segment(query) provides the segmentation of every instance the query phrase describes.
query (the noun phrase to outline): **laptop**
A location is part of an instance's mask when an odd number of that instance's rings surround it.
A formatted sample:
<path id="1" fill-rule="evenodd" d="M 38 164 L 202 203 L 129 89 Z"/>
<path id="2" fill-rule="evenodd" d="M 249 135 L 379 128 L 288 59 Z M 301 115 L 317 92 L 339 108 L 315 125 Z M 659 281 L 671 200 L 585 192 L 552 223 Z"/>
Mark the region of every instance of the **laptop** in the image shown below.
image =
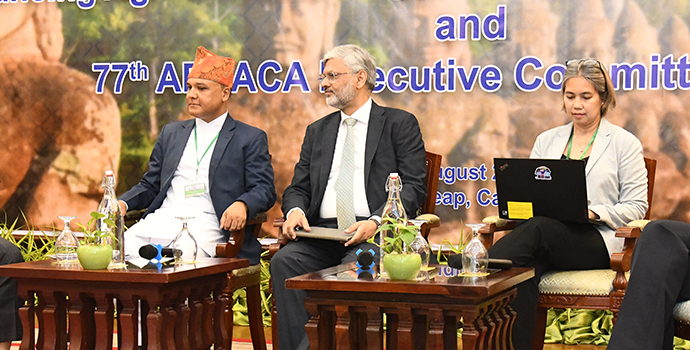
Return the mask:
<path id="1" fill-rule="evenodd" d="M 567 222 L 588 223 L 587 191 L 585 173 L 585 161 L 579 160 L 535 159 L 517 158 L 494 158 L 495 179 L 498 201 L 499 217 L 507 219 L 528 219 L 534 216 L 544 216 Z"/>

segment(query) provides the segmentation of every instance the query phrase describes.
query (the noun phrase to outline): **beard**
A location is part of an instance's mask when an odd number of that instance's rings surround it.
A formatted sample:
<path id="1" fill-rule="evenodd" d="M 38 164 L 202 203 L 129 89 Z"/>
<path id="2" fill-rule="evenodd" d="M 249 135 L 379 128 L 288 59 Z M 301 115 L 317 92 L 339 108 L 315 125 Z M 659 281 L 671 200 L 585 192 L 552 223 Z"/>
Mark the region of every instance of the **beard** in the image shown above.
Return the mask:
<path id="1" fill-rule="evenodd" d="M 332 90 L 332 95 L 326 98 L 327 104 L 332 107 L 338 109 L 342 109 L 350 103 L 354 99 L 355 95 L 355 85 L 353 81 L 352 81 L 339 90 Z"/>

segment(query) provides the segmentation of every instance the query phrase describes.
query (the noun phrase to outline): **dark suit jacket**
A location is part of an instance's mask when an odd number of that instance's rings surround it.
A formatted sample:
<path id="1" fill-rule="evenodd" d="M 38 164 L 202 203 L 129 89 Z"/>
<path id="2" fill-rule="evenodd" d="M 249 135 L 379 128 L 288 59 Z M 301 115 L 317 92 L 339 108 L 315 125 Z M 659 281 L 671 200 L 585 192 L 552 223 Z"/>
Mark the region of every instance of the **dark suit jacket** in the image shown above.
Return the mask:
<path id="1" fill-rule="evenodd" d="M 422 205 L 427 196 L 425 182 L 426 175 L 425 150 L 418 122 L 414 115 L 402 110 L 378 106 L 373 102 L 371 111 L 366 140 L 364 173 L 367 198 L 371 215 L 381 215 L 387 199 L 387 193 L 385 187 L 390 172 L 399 172 L 403 185 L 401 196 L 406 211 L 412 217 Z M 310 224 L 317 224 L 320 220 L 319 213 L 332 164 L 340 118 L 340 110 L 322 118 L 308 126 L 302 146 L 299 162 L 295 166 L 293 181 L 284 192 L 282 207 L 284 215 L 292 208 L 298 207 L 304 211 Z"/>
<path id="2" fill-rule="evenodd" d="M 209 173 L 209 191 L 214 208 L 219 220 L 226 209 L 237 200 L 244 202 L 248 209 L 248 220 L 272 207 L 276 199 L 273 169 L 271 165 L 266 132 L 235 120 L 228 114 L 217 140 L 211 157 Z M 153 149 L 149 162 L 149 167 L 140 182 L 119 198 L 128 204 L 129 210 L 147 209 L 144 216 L 156 210 L 162 205 L 174 174 L 194 126 L 194 119 L 166 124 L 162 129 Z M 252 227 L 247 227 L 242 248 L 237 257 L 250 259 L 251 264 L 258 264 L 262 247 L 252 232 Z M 228 239 L 231 232 L 224 230 L 225 235 Z"/>

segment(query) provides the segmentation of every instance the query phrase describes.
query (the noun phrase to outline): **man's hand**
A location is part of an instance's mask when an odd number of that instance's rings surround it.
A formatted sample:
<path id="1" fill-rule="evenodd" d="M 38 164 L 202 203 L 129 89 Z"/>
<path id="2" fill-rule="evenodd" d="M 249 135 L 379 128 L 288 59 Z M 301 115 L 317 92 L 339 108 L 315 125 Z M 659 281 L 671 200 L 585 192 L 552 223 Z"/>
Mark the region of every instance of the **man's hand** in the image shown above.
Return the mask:
<path id="1" fill-rule="evenodd" d="M 125 202 L 119 199 L 118 204 L 120 208 L 121 214 L 124 216 L 127 212 L 127 207 Z"/>
<path id="2" fill-rule="evenodd" d="M 355 245 L 363 242 L 374 236 L 378 227 L 374 221 L 370 220 L 363 220 L 356 223 L 346 229 L 345 233 L 355 233 L 344 245 L 349 246 Z"/>
<path id="3" fill-rule="evenodd" d="M 303 228 L 307 232 L 311 231 L 308 221 L 301 210 L 293 210 L 286 219 L 282 227 L 282 231 L 284 236 L 291 240 L 296 239 L 295 228 L 299 227 Z"/>
<path id="4" fill-rule="evenodd" d="M 231 231 L 236 230 L 243 229 L 245 226 L 247 218 L 247 207 L 245 203 L 241 201 L 236 201 L 225 210 L 221 218 L 220 223 L 220 228 Z"/>

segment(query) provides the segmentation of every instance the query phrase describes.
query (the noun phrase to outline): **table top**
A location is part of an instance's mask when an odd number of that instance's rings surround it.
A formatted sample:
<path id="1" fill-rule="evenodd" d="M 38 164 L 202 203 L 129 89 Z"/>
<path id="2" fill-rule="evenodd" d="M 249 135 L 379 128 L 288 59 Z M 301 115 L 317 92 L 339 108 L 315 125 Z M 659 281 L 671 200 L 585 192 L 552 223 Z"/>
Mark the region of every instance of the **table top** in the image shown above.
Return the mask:
<path id="1" fill-rule="evenodd" d="M 134 266 L 122 269 L 85 270 L 78 264 L 65 266 L 57 264 L 55 259 L 12 264 L 0 266 L 0 276 L 6 276 L 21 279 L 35 279 L 77 281 L 97 281 L 139 283 L 169 283 L 197 277 L 230 272 L 235 269 L 249 266 L 249 261 L 245 259 L 229 258 L 208 258 L 206 259 L 198 259 L 196 263 L 176 266 L 167 266 L 160 268 L 138 268 Z"/>
<path id="2" fill-rule="evenodd" d="M 310 291 L 349 292 L 394 293 L 436 295 L 472 299 L 481 299 L 497 294 L 533 277 L 535 271 L 531 268 L 513 268 L 506 270 L 492 270 L 490 275 L 485 277 L 465 277 L 461 275 L 461 271 L 444 265 L 430 265 L 429 278 L 413 281 L 398 281 L 377 278 L 369 279 L 357 279 L 357 268 L 354 262 L 291 278 L 286 281 L 286 287 L 290 289 L 302 289 Z"/>

